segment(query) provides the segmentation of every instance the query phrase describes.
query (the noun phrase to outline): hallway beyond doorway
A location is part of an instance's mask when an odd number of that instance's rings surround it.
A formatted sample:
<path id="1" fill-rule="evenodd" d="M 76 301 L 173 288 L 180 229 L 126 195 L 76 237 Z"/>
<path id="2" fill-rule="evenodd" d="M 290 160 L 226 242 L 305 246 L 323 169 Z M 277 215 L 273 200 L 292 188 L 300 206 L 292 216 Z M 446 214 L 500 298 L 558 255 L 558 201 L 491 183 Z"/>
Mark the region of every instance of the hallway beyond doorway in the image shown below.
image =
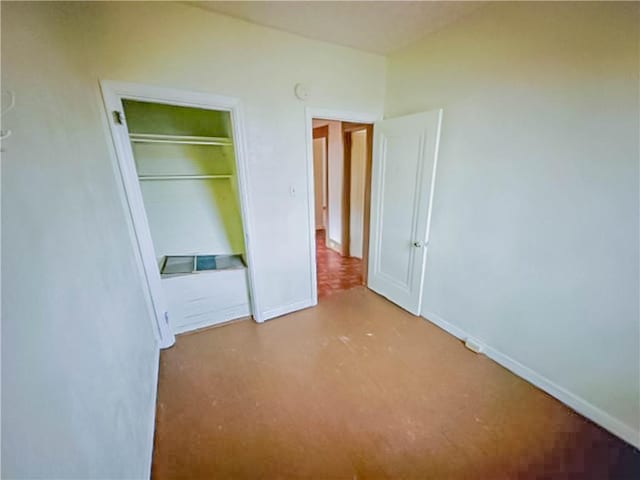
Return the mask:
<path id="1" fill-rule="evenodd" d="M 321 300 L 338 291 L 347 290 L 363 284 L 362 267 L 362 260 L 354 257 L 344 257 L 326 246 L 326 230 L 320 228 L 316 233 L 317 271 L 318 297 Z"/>

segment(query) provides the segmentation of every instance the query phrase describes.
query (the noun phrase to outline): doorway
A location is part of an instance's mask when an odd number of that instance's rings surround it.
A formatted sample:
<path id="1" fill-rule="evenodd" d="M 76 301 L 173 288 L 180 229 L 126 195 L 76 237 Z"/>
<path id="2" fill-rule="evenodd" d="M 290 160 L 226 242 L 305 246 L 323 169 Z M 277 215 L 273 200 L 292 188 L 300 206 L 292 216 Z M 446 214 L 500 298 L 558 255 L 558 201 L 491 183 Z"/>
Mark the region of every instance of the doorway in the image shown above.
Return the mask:
<path id="1" fill-rule="evenodd" d="M 317 289 L 319 301 L 337 292 L 366 284 L 369 246 L 369 230 L 373 125 L 368 123 L 347 122 L 328 118 L 312 118 L 313 184 Z"/>

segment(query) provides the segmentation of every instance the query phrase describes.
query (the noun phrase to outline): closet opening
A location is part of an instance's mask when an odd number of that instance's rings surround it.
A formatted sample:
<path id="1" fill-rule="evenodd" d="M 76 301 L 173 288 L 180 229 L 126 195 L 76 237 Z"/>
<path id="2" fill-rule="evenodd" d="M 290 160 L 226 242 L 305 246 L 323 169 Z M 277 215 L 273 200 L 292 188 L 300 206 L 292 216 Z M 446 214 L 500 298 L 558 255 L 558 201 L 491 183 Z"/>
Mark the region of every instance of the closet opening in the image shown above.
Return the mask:
<path id="1" fill-rule="evenodd" d="M 123 99 L 123 107 L 139 184 L 164 294 L 166 298 L 170 324 L 175 334 L 243 317 L 249 316 L 251 311 L 247 279 L 244 234 L 239 201 L 235 155 L 230 112 Z"/>
<path id="2" fill-rule="evenodd" d="M 250 316 L 256 312 L 247 229 L 243 151 L 236 100 L 203 94 L 103 81 L 103 94 L 110 118 L 119 168 L 131 217 L 141 274 L 149 306 L 155 317 L 161 346 L 166 347 L 174 343 L 174 335 Z"/>
<path id="3" fill-rule="evenodd" d="M 320 301 L 333 293 L 366 284 L 368 261 L 373 125 L 318 118 L 312 119 L 313 144 L 313 180 L 315 211 L 316 266 L 318 297 Z"/>

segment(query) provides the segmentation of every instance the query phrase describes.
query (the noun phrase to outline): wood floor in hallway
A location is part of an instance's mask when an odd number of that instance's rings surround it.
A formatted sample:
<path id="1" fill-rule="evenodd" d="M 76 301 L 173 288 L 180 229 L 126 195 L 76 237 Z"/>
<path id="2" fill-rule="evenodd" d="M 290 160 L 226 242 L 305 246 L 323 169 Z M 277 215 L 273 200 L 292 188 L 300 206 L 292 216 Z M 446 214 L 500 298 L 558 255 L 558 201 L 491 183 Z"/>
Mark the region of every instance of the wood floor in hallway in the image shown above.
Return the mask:
<path id="1" fill-rule="evenodd" d="M 428 322 L 407 313 L 363 287 L 333 294 L 319 306 L 258 325 L 247 320 L 178 337 L 175 347 L 162 351 L 153 470 L 153 479 L 269 479 L 288 478 L 321 479 L 531 479 L 538 478 L 607 479 L 640 478 L 640 453 L 484 356 L 471 353 L 459 341 Z"/>
<path id="2" fill-rule="evenodd" d="M 345 257 L 326 246 L 326 230 L 316 230 L 316 249 L 317 279 L 318 297 L 320 301 L 334 293 L 350 289 L 359 286 L 363 284 L 363 275 L 362 260 L 354 257 Z"/>

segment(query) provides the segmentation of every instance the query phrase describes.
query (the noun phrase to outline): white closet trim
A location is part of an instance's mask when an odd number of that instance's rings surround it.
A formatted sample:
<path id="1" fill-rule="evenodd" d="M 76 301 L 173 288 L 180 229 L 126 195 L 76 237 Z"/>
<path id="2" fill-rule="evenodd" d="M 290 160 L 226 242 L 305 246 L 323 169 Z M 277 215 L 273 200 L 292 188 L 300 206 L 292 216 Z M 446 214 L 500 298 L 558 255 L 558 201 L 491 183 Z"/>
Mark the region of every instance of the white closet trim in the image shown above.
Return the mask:
<path id="1" fill-rule="evenodd" d="M 127 209 L 132 243 L 140 273 L 142 286 L 161 348 L 170 347 L 176 340 L 166 319 L 166 303 L 143 202 L 131 144 L 123 112 L 123 99 L 226 111 L 230 113 L 233 129 L 233 138 L 172 136 L 164 135 L 160 136 L 144 134 L 145 141 L 160 140 L 166 143 L 191 143 L 204 140 L 207 144 L 234 145 L 237 170 L 237 182 L 245 241 L 247 270 L 253 318 L 259 322 L 264 320 L 253 267 L 254 263 L 252 244 L 253 234 L 249 196 L 247 150 L 245 144 L 245 131 L 241 103 L 237 98 L 146 85 L 100 80 L 105 109 L 115 150 L 114 164 L 123 202 Z"/>

